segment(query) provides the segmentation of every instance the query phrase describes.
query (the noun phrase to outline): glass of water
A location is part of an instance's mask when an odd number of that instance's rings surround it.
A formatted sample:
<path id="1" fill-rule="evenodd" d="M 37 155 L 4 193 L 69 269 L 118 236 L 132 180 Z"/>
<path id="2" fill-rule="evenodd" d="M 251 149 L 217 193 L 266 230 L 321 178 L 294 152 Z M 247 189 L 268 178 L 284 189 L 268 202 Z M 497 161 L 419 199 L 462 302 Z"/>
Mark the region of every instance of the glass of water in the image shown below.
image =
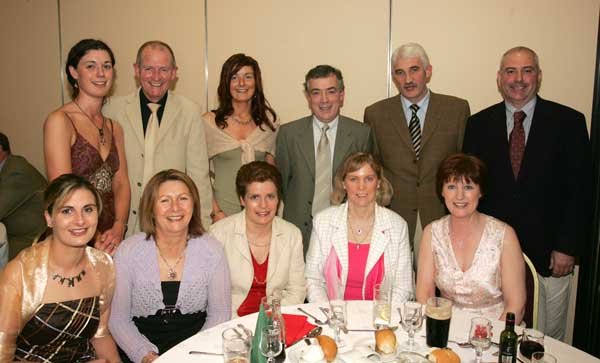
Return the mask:
<path id="1" fill-rule="evenodd" d="M 330 300 L 329 325 L 334 331 L 334 335 L 336 343 L 339 347 L 345 346 L 345 341 L 341 337 L 340 331 L 346 328 L 347 320 L 347 313 L 346 302 L 343 300 Z"/>

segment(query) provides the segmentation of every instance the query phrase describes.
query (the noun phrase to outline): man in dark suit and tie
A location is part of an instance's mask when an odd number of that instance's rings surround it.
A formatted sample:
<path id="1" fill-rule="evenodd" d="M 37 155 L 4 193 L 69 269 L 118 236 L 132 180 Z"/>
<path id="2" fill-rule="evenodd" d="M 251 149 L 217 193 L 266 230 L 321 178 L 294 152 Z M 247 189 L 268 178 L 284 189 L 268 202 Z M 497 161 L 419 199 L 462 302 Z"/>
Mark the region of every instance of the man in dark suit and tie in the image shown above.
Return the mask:
<path id="1" fill-rule="evenodd" d="M 464 151 L 476 155 L 484 161 L 489 171 L 486 193 L 479 205 L 480 211 L 496 217 L 508 223 L 515 229 L 523 250 L 533 262 L 540 278 L 540 297 L 538 321 L 540 330 L 557 339 L 564 339 L 570 286 L 576 256 L 580 253 L 589 228 L 589 206 L 585 199 L 590 193 L 591 169 L 589 140 L 584 116 L 571 108 L 543 99 L 537 95 L 541 84 L 542 74 L 536 53 L 527 47 L 515 47 L 503 54 L 497 76 L 497 84 L 504 101 L 481 111 L 469 118 L 465 132 Z"/>
<path id="2" fill-rule="evenodd" d="M 432 75 L 432 67 L 425 51 L 421 45 L 414 43 L 407 43 L 396 49 L 392 56 L 392 79 L 399 92 L 398 95 L 378 102 L 365 109 L 364 121 L 372 127 L 375 137 L 378 156 L 384 168 L 385 175 L 392 184 L 394 191 L 390 208 L 402 216 L 408 223 L 411 246 L 413 243 L 416 262 L 422 227 L 445 215 L 445 207 L 437 195 L 435 186 L 437 169 L 441 161 L 450 154 L 461 150 L 465 123 L 470 114 L 468 102 L 458 98 L 431 92 L 427 87 Z"/>
<path id="3" fill-rule="evenodd" d="M 319 65 L 309 71 L 305 77 L 304 90 L 312 115 L 282 125 L 279 130 L 276 143 L 276 161 L 283 178 L 284 219 L 296 225 L 302 232 L 305 256 L 307 251 L 311 233 L 313 215 L 329 206 L 329 201 L 333 178 L 337 169 L 348 155 L 354 152 L 372 152 L 373 144 L 371 130 L 367 125 L 339 114 L 343 104 L 345 92 L 342 74 L 338 69 L 328 65 Z"/>
<path id="4" fill-rule="evenodd" d="M 29 163 L 25 158 L 12 154 L 8 138 L 5 134 L 0 133 L 0 222 L 5 225 L 8 238 L 8 258 L 12 259 L 23 249 L 31 245 L 35 238 L 39 236 L 46 228 L 46 223 L 44 219 L 43 193 L 47 185 L 47 181 L 34 166 Z M 0 250 L 0 255 L 4 255 L 7 245 L 1 245 Z M 3 266 L 0 260 L 0 271 Z"/>

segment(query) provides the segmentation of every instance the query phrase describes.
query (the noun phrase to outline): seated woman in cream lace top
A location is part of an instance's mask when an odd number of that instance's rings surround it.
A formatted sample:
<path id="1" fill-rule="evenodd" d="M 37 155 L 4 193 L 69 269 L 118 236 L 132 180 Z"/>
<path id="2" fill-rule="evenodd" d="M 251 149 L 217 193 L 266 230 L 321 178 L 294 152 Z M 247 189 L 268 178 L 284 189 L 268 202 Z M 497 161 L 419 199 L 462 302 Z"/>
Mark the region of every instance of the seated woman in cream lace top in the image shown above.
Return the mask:
<path id="1" fill-rule="evenodd" d="M 440 289 L 442 296 L 451 300 L 456 307 L 473 311 L 491 318 L 503 320 L 506 312 L 515 312 L 518 324 L 523 317 L 526 297 L 525 284 L 525 266 L 519 242 L 513 229 L 508 225 L 490 216 L 477 212 L 478 201 L 482 196 L 482 187 L 485 175 L 485 166 L 478 158 L 462 154 L 454 154 L 447 157 L 440 165 L 437 175 L 438 192 L 443 199 L 450 214 L 428 225 L 424 230 L 419 253 L 416 294 L 418 302 L 425 303 L 428 298 L 434 296 L 436 286 Z"/>

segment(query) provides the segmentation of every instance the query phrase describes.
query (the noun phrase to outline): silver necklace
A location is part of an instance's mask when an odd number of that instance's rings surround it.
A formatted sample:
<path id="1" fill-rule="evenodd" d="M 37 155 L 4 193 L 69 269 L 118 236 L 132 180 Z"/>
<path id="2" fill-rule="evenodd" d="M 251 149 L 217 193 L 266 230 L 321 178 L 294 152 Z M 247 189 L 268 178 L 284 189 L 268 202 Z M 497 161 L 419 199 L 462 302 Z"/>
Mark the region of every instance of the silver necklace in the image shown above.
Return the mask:
<path id="1" fill-rule="evenodd" d="M 358 243 L 362 244 L 367 238 L 370 234 L 373 227 L 374 221 L 370 221 L 368 228 L 362 229 L 364 228 L 358 227 L 359 228 L 354 228 L 353 221 L 349 214 L 348 217 L 348 224 L 353 235 Z"/>
<path id="2" fill-rule="evenodd" d="M 238 117 L 234 115 L 232 115 L 231 118 L 232 120 L 241 125 L 246 125 L 250 124 L 253 120 L 251 116 L 247 121 L 243 121 Z"/>
<path id="3" fill-rule="evenodd" d="M 184 257 L 187 246 L 187 241 L 186 244 L 182 252 L 178 258 L 173 266 L 170 265 L 163 255 L 160 249 L 157 244 L 156 244 L 159 255 L 163 261 L 167 266 L 169 269 L 167 274 L 169 279 L 174 281 L 177 277 L 177 273 L 175 269 L 182 259 Z"/>
<path id="4" fill-rule="evenodd" d="M 82 114 L 91 122 L 94 127 L 98 130 L 100 143 L 101 145 L 105 145 L 105 136 L 104 129 L 106 121 L 106 120 L 102 114 L 102 127 L 97 127 L 93 120 L 86 114 L 77 102 L 78 101 L 74 100 L 73 101 Z"/>

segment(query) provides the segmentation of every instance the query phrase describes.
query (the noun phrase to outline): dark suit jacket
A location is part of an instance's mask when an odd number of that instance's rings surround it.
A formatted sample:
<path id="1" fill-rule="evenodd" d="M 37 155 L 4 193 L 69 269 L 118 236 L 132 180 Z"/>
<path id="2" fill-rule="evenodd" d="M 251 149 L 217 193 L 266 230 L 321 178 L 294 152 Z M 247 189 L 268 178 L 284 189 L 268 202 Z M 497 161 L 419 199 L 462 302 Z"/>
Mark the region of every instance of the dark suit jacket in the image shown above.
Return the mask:
<path id="1" fill-rule="evenodd" d="M 294 224 L 301 230 L 303 238 L 304 256 L 307 252 L 312 226 L 312 202 L 314 194 L 315 178 L 315 159 L 312 116 L 308 116 L 286 124 L 282 125 L 279 130 L 276 143 L 276 158 L 277 166 L 283 177 L 283 183 L 284 219 Z M 333 160 L 333 176 L 346 157 L 352 153 L 360 151 L 373 152 L 373 139 L 370 127 L 358 121 L 340 115 L 335 141 Z"/>
<path id="2" fill-rule="evenodd" d="M 480 157 L 488 167 L 488 177 L 484 189 L 484 195 L 479 204 L 479 210 L 505 221 L 515 229 L 523 250 L 530 258 L 541 275 L 549 277 L 550 252 L 554 250 L 573 256 L 578 255 L 587 235 L 589 218 L 589 194 L 591 182 L 591 168 L 589 140 L 584 116 L 573 109 L 538 97 L 521 167 L 517 180 L 513 176 L 510 160 L 504 101 L 492 106 L 469 118 L 465 134 L 464 151 Z"/>
<path id="3" fill-rule="evenodd" d="M 9 154 L 0 173 L 0 222 L 6 225 L 9 245 L 9 258 L 12 259 L 21 250 L 31 245 L 34 239 L 40 235 L 45 229 L 46 225 L 43 215 L 43 192 L 47 185 L 46 179 L 24 157 Z"/>
<path id="4" fill-rule="evenodd" d="M 390 207 L 408 222 L 411 247 L 413 243 L 418 210 L 423 227 L 446 214 L 445 208 L 436 191 L 436 175 L 439 164 L 448 155 L 461 150 L 465 123 L 470 114 L 468 102 L 463 99 L 431 92 L 422 135 L 422 145 L 420 157 L 417 162 L 405 116 L 400 95 L 377 102 L 365 109 L 364 121 L 372 127 L 376 142 L 377 155 L 384 168 L 385 175 L 392 184 L 394 192 Z"/>

